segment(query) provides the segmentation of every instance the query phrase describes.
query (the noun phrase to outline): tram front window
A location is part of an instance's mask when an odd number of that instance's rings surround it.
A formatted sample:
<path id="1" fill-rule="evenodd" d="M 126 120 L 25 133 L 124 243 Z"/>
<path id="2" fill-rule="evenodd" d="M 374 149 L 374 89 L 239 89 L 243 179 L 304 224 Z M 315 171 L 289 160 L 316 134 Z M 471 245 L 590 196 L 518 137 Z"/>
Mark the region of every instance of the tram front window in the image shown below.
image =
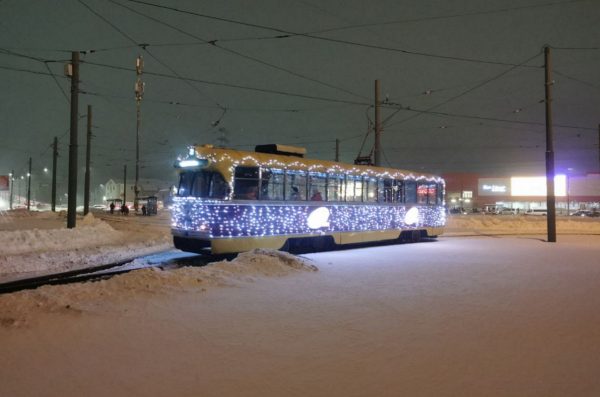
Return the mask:
<path id="1" fill-rule="evenodd" d="M 193 197 L 219 199 L 224 199 L 227 193 L 227 184 L 221 174 L 216 172 L 202 170 L 204 171 L 190 171 L 181 173 L 179 187 L 177 195 L 183 197 Z"/>

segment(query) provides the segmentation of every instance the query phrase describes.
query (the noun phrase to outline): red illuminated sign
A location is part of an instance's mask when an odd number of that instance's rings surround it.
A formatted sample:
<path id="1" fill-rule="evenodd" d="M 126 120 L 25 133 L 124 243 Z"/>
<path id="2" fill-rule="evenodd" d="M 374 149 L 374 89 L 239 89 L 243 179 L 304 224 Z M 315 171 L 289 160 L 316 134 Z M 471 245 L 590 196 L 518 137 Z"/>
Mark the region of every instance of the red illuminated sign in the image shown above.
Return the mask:
<path id="1" fill-rule="evenodd" d="M 9 190 L 9 176 L 5 175 L 0 175 L 0 191 L 4 191 Z"/>

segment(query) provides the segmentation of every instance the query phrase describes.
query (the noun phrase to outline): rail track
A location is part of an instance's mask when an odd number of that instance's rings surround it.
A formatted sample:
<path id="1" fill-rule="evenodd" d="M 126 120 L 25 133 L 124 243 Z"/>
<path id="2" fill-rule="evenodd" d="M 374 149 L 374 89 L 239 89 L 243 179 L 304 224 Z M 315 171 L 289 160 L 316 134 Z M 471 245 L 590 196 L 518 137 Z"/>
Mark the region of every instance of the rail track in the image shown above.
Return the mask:
<path id="1" fill-rule="evenodd" d="M 187 266 L 204 266 L 209 263 L 225 259 L 231 259 L 231 255 L 226 256 L 220 255 L 219 256 L 204 254 L 192 254 L 170 250 L 162 252 L 113 263 L 56 273 L 40 275 L 32 277 L 23 278 L 6 282 L 0 283 L 0 294 L 12 293 L 24 290 L 33 289 L 46 285 L 59 285 L 82 282 L 90 282 L 108 279 L 114 276 L 145 268 L 157 267 L 163 269 L 175 269 Z M 145 264 L 136 266 L 131 266 L 135 261 L 140 259 L 144 259 Z M 152 260 L 152 257 L 163 258 Z"/>

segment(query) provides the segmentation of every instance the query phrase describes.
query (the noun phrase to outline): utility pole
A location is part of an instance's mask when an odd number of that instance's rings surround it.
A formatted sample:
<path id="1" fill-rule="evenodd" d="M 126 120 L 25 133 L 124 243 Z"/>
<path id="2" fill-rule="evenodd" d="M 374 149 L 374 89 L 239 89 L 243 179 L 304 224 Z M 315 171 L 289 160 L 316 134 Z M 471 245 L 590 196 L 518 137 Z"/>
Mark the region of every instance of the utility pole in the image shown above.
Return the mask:
<path id="1" fill-rule="evenodd" d="M 125 205 L 126 205 L 126 185 L 127 169 L 127 165 L 124 165 L 124 174 L 123 178 L 124 181 L 123 186 L 124 184 L 123 197 L 123 201 L 122 206 Z"/>
<path id="2" fill-rule="evenodd" d="M 56 191 L 57 173 L 57 169 L 58 147 L 58 142 L 57 137 L 54 137 L 53 150 L 53 164 L 52 177 L 51 200 L 51 208 L 52 212 L 56 212 Z"/>
<path id="3" fill-rule="evenodd" d="M 336 138 L 335 143 L 335 161 L 338 162 L 339 162 L 339 154 L 340 144 L 340 140 Z"/>
<path id="4" fill-rule="evenodd" d="M 90 162 L 91 148 L 92 126 L 92 109 L 91 105 L 87 105 L 87 134 L 86 157 L 86 167 L 84 185 L 84 215 L 87 215 L 89 213 L 90 191 Z"/>
<path id="5" fill-rule="evenodd" d="M 68 200 L 67 223 L 67 228 L 75 228 L 76 224 L 77 183 L 77 173 L 78 169 L 77 165 L 78 141 L 78 101 L 79 69 L 79 52 L 73 51 L 72 58 L 70 66 L 71 87 L 71 91 L 70 130 L 69 159 L 68 188 Z"/>
<path id="6" fill-rule="evenodd" d="M 380 150 L 381 144 L 380 139 L 381 129 L 380 106 L 381 103 L 379 99 L 380 95 L 380 80 L 375 80 L 375 123 L 374 130 L 375 134 L 374 153 L 374 166 L 381 166 L 381 155 Z"/>
<path id="7" fill-rule="evenodd" d="M 547 195 L 547 226 L 548 242 L 556 242 L 556 215 L 555 202 L 554 179 L 555 174 L 554 165 L 554 150 L 552 124 L 552 110 L 551 106 L 552 98 L 552 85 L 553 85 L 551 69 L 551 56 L 550 49 L 547 45 L 544 49 L 545 61 L 545 101 L 546 135 L 546 173 Z"/>
<path id="8" fill-rule="evenodd" d="M 14 185 L 14 169 L 12 169 L 10 175 L 10 190 L 9 207 L 12 211 L 13 207 L 13 203 Z"/>
<path id="9" fill-rule="evenodd" d="M 31 185 L 32 165 L 32 159 L 30 156 L 29 161 L 29 168 L 27 176 L 28 178 L 27 197 L 27 208 L 28 212 L 30 210 L 31 192 Z"/>
<path id="10" fill-rule="evenodd" d="M 136 73 L 137 77 L 135 85 L 135 91 L 137 115 L 136 132 L 136 167 L 135 171 L 134 200 L 134 208 L 137 213 L 138 209 L 138 198 L 140 190 L 139 183 L 139 165 L 140 149 L 139 145 L 141 121 L 141 103 L 144 92 L 144 84 L 141 78 L 143 71 L 143 60 L 142 56 L 138 56 L 136 60 Z"/>

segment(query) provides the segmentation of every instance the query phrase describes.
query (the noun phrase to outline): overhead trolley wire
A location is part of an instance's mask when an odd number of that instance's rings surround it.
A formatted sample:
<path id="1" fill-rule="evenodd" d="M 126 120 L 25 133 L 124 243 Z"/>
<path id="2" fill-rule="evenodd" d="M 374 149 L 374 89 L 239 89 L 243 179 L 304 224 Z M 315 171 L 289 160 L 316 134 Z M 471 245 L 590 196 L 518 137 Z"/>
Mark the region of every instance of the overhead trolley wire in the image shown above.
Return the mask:
<path id="1" fill-rule="evenodd" d="M 123 36 L 133 43 L 140 44 L 118 27 L 92 8 L 82 0 L 78 0 L 78 2 L 88 9 L 90 12 L 106 23 L 118 32 Z M 173 73 L 180 80 L 184 82 L 197 92 L 204 96 L 208 98 L 206 94 L 201 91 L 187 80 L 182 78 L 176 71 L 167 64 L 162 61 L 146 48 L 143 46 L 140 47 L 156 61 L 163 66 Z M 225 109 L 225 107 L 215 100 L 210 98 L 220 109 Z"/>
<path id="2" fill-rule="evenodd" d="M 333 32 L 343 30 L 362 28 L 379 26 L 394 25 L 409 23 L 422 22 L 475 16 L 486 15 L 515 11 L 520 11 L 526 9 L 538 8 L 566 4 L 590 1 L 591 0 L 568 0 L 566 1 L 559 1 L 547 3 L 529 5 L 513 7 L 508 7 L 496 9 L 479 11 L 468 12 L 457 14 L 444 15 L 410 18 L 392 21 L 371 23 L 367 23 L 344 26 L 305 32 L 307 34 L 316 34 Z"/>
<path id="3" fill-rule="evenodd" d="M 481 87 L 487 84 L 500 78 L 515 69 L 521 65 L 526 63 L 532 60 L 540 55 L 542 53 L 538 53 L 533 56 L 528 58 L 519 64 L 514 65 L 500 73 L 490 78 L 486 79 L 472 87 L 444 101 L 426 109 L 425 113 L 429 112 L 459 98 L 464 96 Z M 418 114 L 404 119 L 398 122 L 393 124 L 394 125 L 400 124 L 412 119 L 418 117 Z M 383 124 L 391 119 L 396 114 L 401 110 L 409 110 L 400 108 L 400 109 L 390 116 L 385 119 L 382 123 Z"/>
<path id="4" fill-rule="evenodd" d="M 173 79 L 187 80 L 204 84 L 247 90 L 265 93 L 310 99 L 331 102 L 341 103 L 364 106 L 367 102 L 362 102 L 340 99 L 315 96 L 269 89 L 246 86 L 231 83 L 219 82 L 181 76 L 175 76 L 163 73 L 145 71 L 144 74 L 154 76 Z M 81 62 L 91 65 L 125 71 L 132 71 L 135 69 L 84 60 Z"/>
<path id="5" fill-rule="evenodd" d="M 208 44 L 221 50 L 226 52 L 277 70 L 287 73 L 296 77 L 310 81 L 360 98 L 368 99 L 364 96 L 353 92 L 344 88 L 336 86 L 326 82 L 306 76 L 302 74 L 262 60 L 222 46 L 215 41 L 209 41 L 195 35 L 157 18 L 150 16 L 118 2 L 114 0 L 106 0 L 112 3 L 120 6 L 136 14 L 168 27 L 176 31 L 200 41 L 203 44 Z"/>
<path id="6" fill-rule="evenodd" d="M 455 56 L 450 56 L 402 49 L 368 44 L 339 39 L 317 36 L 307 33 L 295 32 L 270 26 L 255 24 L 232 19 L 215 16 L 182 9 L 175 7 L 162 5 L 140 0 L 123 0 L 130 2 L 167 10 L 212 20 L 265 30 L 274 31 L 282 34 L 272 37 L 275 38 L 288 38 L 294 36 L 298 36 L 318 40 L 379 50 L 403 53 L 405 54 L 436 58 L 450 60 L 484 64 L 488 64 L 509 66 L 532 67 L 528 65 L 517 65 L 512 63 L 486 60 Z"/>

